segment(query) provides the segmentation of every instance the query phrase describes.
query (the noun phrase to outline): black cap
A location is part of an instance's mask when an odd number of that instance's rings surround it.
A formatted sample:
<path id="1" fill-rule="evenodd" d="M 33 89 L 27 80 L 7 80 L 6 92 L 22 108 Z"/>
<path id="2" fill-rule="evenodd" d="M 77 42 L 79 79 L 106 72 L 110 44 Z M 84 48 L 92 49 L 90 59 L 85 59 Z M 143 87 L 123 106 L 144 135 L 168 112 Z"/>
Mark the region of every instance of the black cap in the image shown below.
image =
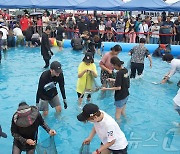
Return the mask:
<path id="1" fill-rule="evenodd" d="M 166 61 L 170 61 L 174 58 L 172 54 L 165 54 L 164 56 L 163 54 L 162 60 L 168 62 Z"/>
<path id="2" fill-rule="evenodd" d="M 0 137 L 7 138 L 7 134 L 3 132 L 1 126 L 0 127 Z"/>
<path id="3" fill-rule="evenodd" d="M 50 69 L 54 70 L 58 73 L 61 73 L 62 72 L 61 68 L 61 64 L 57 61 L 53 61 L 50 66 Z"/>
<path id="4" fill-rule="evenodd" d="M 80 121 L 85 121 L 90 117 L 95 115 L 93 114 L 95 114 L 99 111 L 99 107 L 97 105 L 90 103 L 86 104 L 83 108 L 83 112 L 77 116 L 77 119 Z"/>
<path id="5" fill-rule="evenodd" d="M 111 50 L 120 51 L 122 51 L 122 49 L 120 45 L 119 44 L 115 45 L 115 46 L 111 48 Z"/>
<path id="6" fill-rule="evenodd" d="M 91 52 L 87 52 L 86 51 L 85 56 L 83 59 L 84 62 L 89 63 L 93 63 L 94 62 L 93 55 Z"/>

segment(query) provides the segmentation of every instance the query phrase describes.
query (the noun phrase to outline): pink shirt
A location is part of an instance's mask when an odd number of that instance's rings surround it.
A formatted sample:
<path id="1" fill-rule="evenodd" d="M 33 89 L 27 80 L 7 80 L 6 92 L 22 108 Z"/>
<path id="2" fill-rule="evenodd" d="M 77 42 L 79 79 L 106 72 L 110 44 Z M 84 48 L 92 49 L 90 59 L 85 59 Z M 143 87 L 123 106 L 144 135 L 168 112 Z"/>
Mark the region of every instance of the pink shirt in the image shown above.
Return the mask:
<path id="1" fill-rule="evenodd" d="M 111 53 L 109 52 L 105 54 L 102 58 L 100 62 L 101 63 L 103 63 L 105 67 L 111 70 L 115 70 L 114 69 L 111 63 L 110 62 L 110 61 L 113 56 L 114 55 L 109 54 Z"/>

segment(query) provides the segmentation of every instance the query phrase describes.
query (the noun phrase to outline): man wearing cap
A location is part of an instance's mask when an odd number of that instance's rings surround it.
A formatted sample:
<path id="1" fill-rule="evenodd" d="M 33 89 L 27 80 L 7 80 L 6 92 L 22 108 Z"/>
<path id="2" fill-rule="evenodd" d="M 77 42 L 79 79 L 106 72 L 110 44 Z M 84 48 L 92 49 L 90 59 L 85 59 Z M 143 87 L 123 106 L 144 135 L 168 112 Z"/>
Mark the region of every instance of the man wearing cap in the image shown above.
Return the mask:
<path id="1" fill-rule="evenodd" d="M 37 143 L 38 135 L 38 127 L 40 126 L 48 133 L 52 136 L 56 135 L 56 131 L 55 130 L 51 130 L 45 122 L 38 110 L 39 109 L 35 106 L 30 106 L 25 102 L 21 102 L 18 107 L 17 111 L 15 113 L 12 118 L 11 129 L 11 133 L 14 138 L 13 145 L 12 154 L 19 154 L 23 151 L 26 151 L 27 154 L 34 154 L 35 152 L 35 148 Z"/>
<path id="2" fill-rule="evenodd" d="M 44 68 L 48 68 L 49 66 L 49 62 L 51 58 L 51 57 L 53 54 L 53 53 L 50 48 L 50 45 L 48 35 L 50 35 L 51 31 L 51 27 L 49 26 L 47 26 L 45 32 L 42 33 L 41 48 L 41 55 L 42 55 L 45 62 L 45 64 Z"/>
<path id="3" fill-rule="evenodd" d="M 7 138 L 7 134 L 2 131 L 1 124 L 0 126 L 0 137 Z"/>
<path id="4" fill-rule="evenodd" d="M 119 126 L 113 118 L 105 112 L 101 110 L 98 109 L 100 108 L 96 105 L 91 103 L 87 104 L 83 107 L 83 112 L 77 116 L 77 119 L 82 122 L 87 122 L 85 121 L 93 122 L 94 126 L 88 138 L 86 138 L 83 142 L 83 144 L 89 144 L 95 135 L 96 134 L 97 134 L 101 141 L 101 146 L 94 151 L 93 154 L 107 153 L 120 154 L 127 154 L 127 149 L 128 143 L 126 138 L 124 134 L 121 130 Z"/>
<path id="5" fill-rule="evenodd" d="M 163 84 L 167 82 L 171 77 L 173 75 L 178 71 L 179 73 L 180 69 L 180 59 L 175 59 L 172 54 L 165 54 L 162 58 L 162 60 L 168 62 L 166 63 L 170 63 L 171 67 L 170 72 L 169 70 L 167 74 L 166 74 L 161 82 Z M 178 86 L 180 87 L 180 80 L 177 85 Z"/>
<path id="6" fill-rule="evenodd" d="M 39 80 L 38 91 L 37 89 L 36 102 L 38 107 L 39 105 L 39 110 L 42 111 L 43 111 L 43 115 L 46 116 L 48 113 L 48 107 L 49 107 L 48 103 L 50 104 L 52 108 L 55 108 L 57 113 L 61 112 L 61 107 L 56 86 L 57 82 L 59 84 L 60 90 L 63 98 L 64 106 L 65 110 L 67 107 L 66 96 L 65 91 L 64 84 L 64 77 L 63 73 L 61 69 L 61 64 L 57 61 L 53 61 L 50 66 L 50 70 L 44 71 L 41 76 Z"/>
<path id="7" fill-rule="evenodd" d="M 170 44 L 159 44 L 159 47 L 153 52 L 152 56 L 155 57 L 161 57 L 166 54 L 171 52 L 171 48 Z"/>
<path id="8" fill-rule="evenodd" d="M 82 61 L 79 65 L 78 70 L 78 75 L 77 88 L 76 90 L 77 92 L 79 105 L 81 105 L 83 97 L 84 97 L 84 93 L 87 91 L 91 91 L 93 87 L 94 79 L 95 78 L 97 77 L 97 73 L 96 66 L 94 63 L 94 61 L 92 53 L 88 52 L 87 52 L 84 57 Z M 91 96 L 90 93 L 87 97 L 87 100 L 90 100 Z"/>

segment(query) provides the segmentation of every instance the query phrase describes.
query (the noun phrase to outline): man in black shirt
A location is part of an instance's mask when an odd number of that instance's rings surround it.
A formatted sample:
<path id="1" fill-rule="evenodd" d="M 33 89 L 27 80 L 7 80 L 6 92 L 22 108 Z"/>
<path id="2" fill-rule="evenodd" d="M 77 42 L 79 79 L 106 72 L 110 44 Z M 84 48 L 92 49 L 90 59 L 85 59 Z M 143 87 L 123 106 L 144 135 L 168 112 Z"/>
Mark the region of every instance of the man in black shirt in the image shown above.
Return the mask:
<path id="1" fill-rule="evenodd" d="M 50 70 L 44 71 L 41 76 L 39 80 L 39 82 L 36 99 L 37 106 L 39 106 L 39 110 L 42 111 L 43 111 L 43 115 L 46 116 L 48 113 L 48 103 L 54 108 L 56 109 L 56 112 L 61 112 L 60 100 L 59 99 L 57 90 L 56 85 L 58 82 L 63 99 L 64 105 L 65 110 L 67 108 L 66 97 L 64 85 L 64 77 L 61 68 L 61 64 L 57 61 L 53 61 L 50 66 Z"/>
<path id="2" fill-rule="evenodd" d="M 44 128 L 44 130 L 52 136 L 57 134 L 56 133 L 55 130 L 51 130 L 48 126 L 43 119 L 36 106 L 30 106 L 25 102 L 21 102 L 17 110 L 13 116 L 11 126 L 11 133 L 14 138 L 12 154 L 19 154 L 23 151 L 26 151 L 27 154 L 34 154 L 35 152 L 35 148 L 37 143 L 38 135 L 38 127 L 40 126 Z"/>
<path id="3" fill-rule="evenodd" d="M 114 94 L 115 101 L 114 105 L 116 106 L 116 111 L 115 116 L 116 120 L 120 121 L 120 116 L 123 115 L 125 116 L 125 109 L 129 94 L 129 90 L 130 82 L 128 74 L 128 70 L 124 67 L 123 66 L 124 62 L 119 59 L 120 58 L 116 57 L 117 56 L 111 58 L 111 63 L 116 70 L 118 70 L 117 74 L 115 79 L 111 78 L 108 79 L 108 81 L 112 82 L 116 82 L 114 83 L 114 87 L 110 88 L 107 88 L 103 87 L 102 89 L 103 91 L 108 90 L 115 90 L 115 96 Z"/>
<path id="4" fill-rule="evenodd" d="M 53 53 L 50 48 L 50 45 L 48 36 L 51 32 L 51 27 L 49 26 L 47 26 L 45 32 L 44 31 L 42 35 L 41 46 L 41 55 L 42 55 L 45 62 L 45 64 L 44 68 L 50 67 L 49 66 L 49 62 L 51 58 L 51 57 L 53 54 Z"/>

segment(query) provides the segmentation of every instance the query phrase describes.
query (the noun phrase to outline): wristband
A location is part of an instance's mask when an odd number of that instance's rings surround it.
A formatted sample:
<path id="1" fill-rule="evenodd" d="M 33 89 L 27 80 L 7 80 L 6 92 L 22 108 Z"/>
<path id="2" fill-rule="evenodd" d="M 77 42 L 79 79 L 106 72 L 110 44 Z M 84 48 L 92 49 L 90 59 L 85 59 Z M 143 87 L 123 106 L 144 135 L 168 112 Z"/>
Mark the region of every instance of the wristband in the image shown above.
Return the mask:
<path id="1" fill-rule="evenodd" d="M 96 151 L 97 154 L 101 154 L 101 153 L 97 148 Z"/>

